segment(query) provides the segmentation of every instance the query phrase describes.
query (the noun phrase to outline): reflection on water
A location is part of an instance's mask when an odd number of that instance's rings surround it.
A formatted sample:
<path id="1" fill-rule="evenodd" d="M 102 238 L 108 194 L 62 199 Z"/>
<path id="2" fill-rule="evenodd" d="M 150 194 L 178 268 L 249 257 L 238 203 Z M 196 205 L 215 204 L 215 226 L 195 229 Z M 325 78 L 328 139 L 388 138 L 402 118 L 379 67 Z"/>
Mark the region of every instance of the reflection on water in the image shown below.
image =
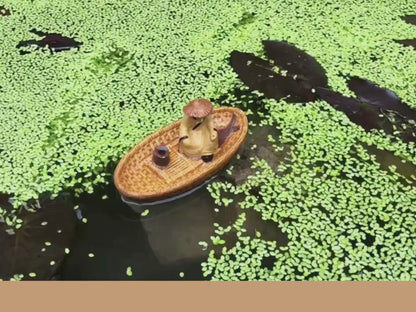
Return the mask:
<path id="1" fill-rule="evenodd" d="M 389 151 L 380 149 L 373 145 L 370 145 L 363 143 L 363 147 L 371 154 L 375 156 L 377 162 L 379 163 L 382 170 L 389 171 L 392 166 L 394 167 L 397 173 L 406 178 L 408 182 L 415 186 L 416 186 L 416 165 L 400 157 L 395 155 L 394 152 Z"/>
<path id="2" fill-rule="evenodd" d="M 9 280 L 16 273 L 25 275 L 25 279 L 36 279 L 47 280 L 51 278 L 56 272 L 66 256 L 65 249 L 70 246 L 74 234 L 76 222 L 73 210 L 73 206 L 70 194 L 64 193 L 55 200 L 47 199 L 42 199 L 38 205 L 32 207 L 37 210 L 34 214 L 22 208 L 18 217 L 22 219 L 21 227 L 14 231 L 6 231 L 7 227 L 6 223 L 0 221 L 0 248 L 1 252 L 0 263 L 0 279 Z M 10 210 L 11 206 L 7 196 L 4 195 L 0 197 L 0 207 Z"/>

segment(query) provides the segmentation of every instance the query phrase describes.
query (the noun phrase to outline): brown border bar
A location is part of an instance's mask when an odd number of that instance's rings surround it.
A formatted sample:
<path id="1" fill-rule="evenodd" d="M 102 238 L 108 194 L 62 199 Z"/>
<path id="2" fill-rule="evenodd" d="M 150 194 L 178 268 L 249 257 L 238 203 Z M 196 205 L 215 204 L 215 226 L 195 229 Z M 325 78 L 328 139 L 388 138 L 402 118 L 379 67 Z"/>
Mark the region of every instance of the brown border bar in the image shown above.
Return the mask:
<path id="1" fill-rule="evenodd" d="M 272 309 L 276 311 L 292 311 L 296 310 L 311 311 L 414 311 L 416 304 L 416 282 L 184 282 L 57 282 L 0 282 L 1 306 L 3 311 L 21 311 L 25 308 L 37 311 L 38 307 L 42 311 L 139 311 L 169 311 L 174 309 L 196 311 L 260 311 L 264 308 Z"/>

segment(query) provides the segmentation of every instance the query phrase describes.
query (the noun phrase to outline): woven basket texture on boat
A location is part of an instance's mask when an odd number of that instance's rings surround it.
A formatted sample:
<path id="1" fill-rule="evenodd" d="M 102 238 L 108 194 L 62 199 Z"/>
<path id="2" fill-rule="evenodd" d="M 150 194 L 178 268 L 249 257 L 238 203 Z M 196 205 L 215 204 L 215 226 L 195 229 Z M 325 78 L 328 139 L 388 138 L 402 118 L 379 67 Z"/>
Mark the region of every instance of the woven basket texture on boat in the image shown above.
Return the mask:
<path id="1" fill-rule="evenodd" d="M 182 193 L 200 184 L 224 167 L 238 150 L 246 138 L 248 127 L 247 117 L 241 109 L 230 107 L 214 108 L 212 113 L 215 127 L 221 129 L 226 127 L 235 114 L 237 118 L 235 125 L 240 127 L 239 131 L 233 132 L 215 154 L 212 162 L 205 163 L 201 160 L 194 160 L 186 157 L 178 152 L 179 142 L 179 131 L 180 121 L 175 122 L 150 135 L 130 150 L 118 164 L 114 173 L 114 182 L 116 187 L 121 194 L 129 198 L 146 201 L 159 200 Z M 152 161 L 152 157 L 155 147 L 161 145 L 168 145 L 171 160 L 168 166 L 163 169 L 157 167 Z"/>

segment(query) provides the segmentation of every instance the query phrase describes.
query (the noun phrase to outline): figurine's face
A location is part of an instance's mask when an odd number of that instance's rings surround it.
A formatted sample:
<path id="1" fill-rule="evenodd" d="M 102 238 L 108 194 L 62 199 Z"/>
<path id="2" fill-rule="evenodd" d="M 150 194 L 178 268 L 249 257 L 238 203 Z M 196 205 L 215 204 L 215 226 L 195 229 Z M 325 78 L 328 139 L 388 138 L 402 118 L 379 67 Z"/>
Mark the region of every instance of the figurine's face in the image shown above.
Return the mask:
<path id="1" fill-rule="evenodd" d="M 194 121 L 197 123 L 203 122 L 204 118 L 204 117 L 201 118 L 193 117 Z"/>

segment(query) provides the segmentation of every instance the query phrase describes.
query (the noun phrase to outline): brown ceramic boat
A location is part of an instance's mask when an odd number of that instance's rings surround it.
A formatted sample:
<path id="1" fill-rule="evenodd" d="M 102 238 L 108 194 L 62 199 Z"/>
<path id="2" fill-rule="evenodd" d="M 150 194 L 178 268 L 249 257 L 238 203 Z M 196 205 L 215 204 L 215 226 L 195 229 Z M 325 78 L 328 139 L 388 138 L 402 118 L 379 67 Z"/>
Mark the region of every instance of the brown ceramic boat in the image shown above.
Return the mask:
<path id="1" fill-rule="evenodd" d="M 230 107 L 219 107 L 212 111 L 215 128 L 220 132 L 233 120 L 235 129 L 220 146 L 211 162 L 205 162 L 200 159 L 196 160 L 187 157 L 178 152 L 179 144 L 179 131 L 180 121 L 176 121 L 147 137 L 128 152 L 119 162 L 114 173 L 114 184 L 122 196 L 139 201 L 148 202 L 161 200 L 181 194 L 201 184 L 214 175 L 226 165 L 244 142 L 248 131 L 248 122 L 245 114 L 241 109 Z M 170 160 L 167 166 L 161 167 L 154 163 L 154 153 L 160 145 L 168 147 Z"/>

